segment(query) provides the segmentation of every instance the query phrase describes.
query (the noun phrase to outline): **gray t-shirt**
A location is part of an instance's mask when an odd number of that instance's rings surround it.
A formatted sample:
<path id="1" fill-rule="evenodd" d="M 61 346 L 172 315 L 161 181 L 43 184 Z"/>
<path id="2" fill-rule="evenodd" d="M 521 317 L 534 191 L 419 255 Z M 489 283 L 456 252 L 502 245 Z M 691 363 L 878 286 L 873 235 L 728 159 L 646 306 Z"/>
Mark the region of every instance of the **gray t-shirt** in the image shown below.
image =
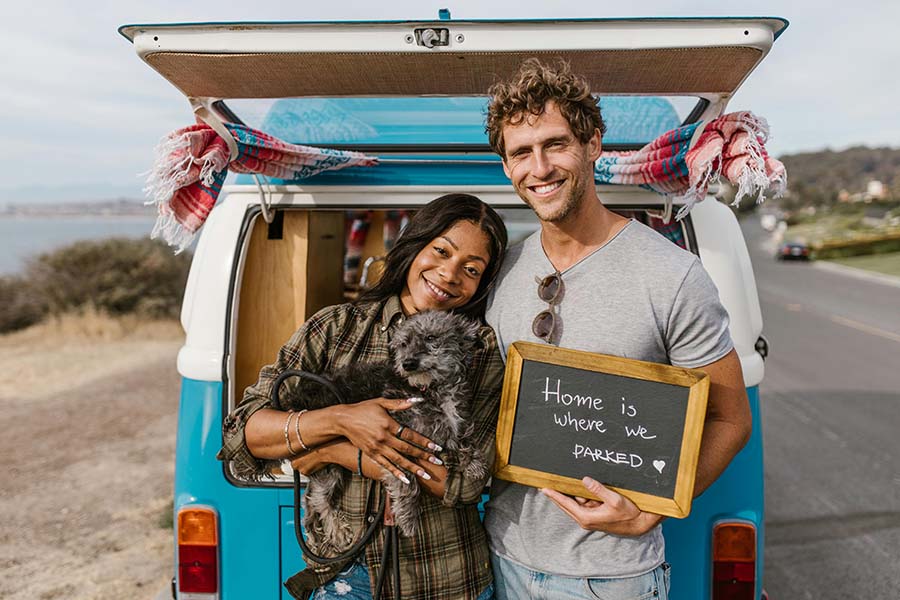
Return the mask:
<path id="1" fill-rule="evenodd" d="M 630 221 L 612 240 L 562 273 L 563 293 L 553 306 L 558 319 L 552 341 L 562 347 L 686 367 L 702 367 L 725 356 L 732 348 L 727 313 L 719 301 L 717 289 L 695 255 L 682 250 L 656 232 L 636 221 Z M 491 500 L 486 507 L 485 523 L 493 551 L 534 570 L 565 576 L 600 578 L 637 576 L 655 568 L 664 561 L 664 542 L 660 526 L 639 537 L 624 537 L 585 530 L 536 489 L 493 479 Z M 487 310 L 487 322 L 494 328 L 505 360 L 510 343 L 518 340 L 541 342 L 532 332 L 532 319 L 549 306 L 537 296 L 538 280 L 556 271 L 542 249 L 539 231 L 509 250 L 498 284 Z"/>

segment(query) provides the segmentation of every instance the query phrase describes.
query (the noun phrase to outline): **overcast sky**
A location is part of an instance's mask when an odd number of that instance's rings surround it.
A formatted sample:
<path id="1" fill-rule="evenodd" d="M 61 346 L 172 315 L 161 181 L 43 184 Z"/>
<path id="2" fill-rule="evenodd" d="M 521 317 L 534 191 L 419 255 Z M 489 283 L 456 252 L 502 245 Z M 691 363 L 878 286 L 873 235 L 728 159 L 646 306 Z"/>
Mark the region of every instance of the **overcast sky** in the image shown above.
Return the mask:
<path id="1" fill-rule="evenodd" d="M 149 168 L 155 143 L 168 131 L 193 122 L 189 107 L 181 94 L 137 58 L 131 46 L 115 29 L 125 23 L 264 20 L 403 19 L 435 18 L 440 7 L 450 7 L 453 18 L 566 18 L 642 16 L 782 16 L 792 24 L 729 105 L 729 110 L 750 109 L 768 118 L 772 129 L 770 148 L 775 155 L 826 148 L 840 149 L 853 145 L 900 146 L 900 79 L 896 75 L 900 59 L 896 30 L 900 17 L 900 3 L 874 0 L 843 3 L 840 12 L 823 7 L 829 3 L 809 0 L 791 2 L 655 1 L 624 3 L 617 9 L 611 2 L 572 0 L 560 4 L 533 0 L 493 1 L 410 0 L 303 2 L 297 0 L 260 2 L 157 0 L 151 3 L 128 0 L 71 2 L 51 1 L 6 3 L 0 30 L 0 115 L 4 142 L 0 148 L 0 200 L 41 195 L 39 188 L 65 188 L 71 191 L 55 199 L 92 197 L 106 189 L 109 196 L 138 195 L 142 184 L 136 174 Z"/>

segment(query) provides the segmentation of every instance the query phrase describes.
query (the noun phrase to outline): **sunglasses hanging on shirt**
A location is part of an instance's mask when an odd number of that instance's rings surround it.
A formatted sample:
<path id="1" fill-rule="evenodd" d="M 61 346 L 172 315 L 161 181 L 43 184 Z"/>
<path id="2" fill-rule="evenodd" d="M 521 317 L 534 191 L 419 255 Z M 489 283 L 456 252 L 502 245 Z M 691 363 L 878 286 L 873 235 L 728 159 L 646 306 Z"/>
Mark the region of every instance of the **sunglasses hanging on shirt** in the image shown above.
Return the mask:
<path id="1" fill-rule="evenodd" d="M 558 302 L 561 297 L 563 288 L 563 281 L 560 273 L 557 271 L 538 281 L 538 288 L 537 292 L 540 299 L 548 304 L 548 308 L 540 312 L 534 319 L 532 323 L 532 331 L 534 335 L 548 343 L 552 343 L 552 336 L 557 327 L 557 317 L 553 310 L 553 306 Z"/>

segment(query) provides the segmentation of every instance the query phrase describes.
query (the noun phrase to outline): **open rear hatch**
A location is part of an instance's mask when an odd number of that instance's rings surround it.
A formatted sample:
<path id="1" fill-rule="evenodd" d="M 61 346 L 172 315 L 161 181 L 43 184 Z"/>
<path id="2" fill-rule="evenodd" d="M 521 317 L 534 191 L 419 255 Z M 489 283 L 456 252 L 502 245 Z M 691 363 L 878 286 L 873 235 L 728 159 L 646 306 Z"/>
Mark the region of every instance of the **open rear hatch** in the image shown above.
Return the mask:
<path id="1" fill-rule="evenodd" d="M 550 60 L 563 59 L 589 80 L 592 89 L 602 96 L 686 96 L 698 99 L 684 122 L 713 118 L 721 114 L 729 98 L 765 56 L 788 22 L 779 18 L 634 18 L 630 19 L 373 22 L 337 23 L 224 23 L 121 26 L 120 33 L 133 42 L 139 56 L 189 98 L 212 109 L 222 120 L 235 121 L 242 116 L 229 108 L 228 99 L 310 97 L 483 96 L 492 83 L 513 73 L 525 58 L 536 56 Z"/>

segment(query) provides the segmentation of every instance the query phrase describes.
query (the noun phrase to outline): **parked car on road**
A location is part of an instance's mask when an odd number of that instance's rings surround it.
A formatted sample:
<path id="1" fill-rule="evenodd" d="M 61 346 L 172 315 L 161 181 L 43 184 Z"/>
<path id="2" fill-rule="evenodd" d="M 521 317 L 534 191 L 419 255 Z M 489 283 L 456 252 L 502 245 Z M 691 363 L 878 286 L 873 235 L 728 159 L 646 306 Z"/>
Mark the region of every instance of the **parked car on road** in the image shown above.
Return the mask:
<path id="1" fill-rule="evenodd" d="M 199 236 L 180 318 L 187 336 L 176 365 L 183 378 L 178 421 L 175 484 L 174 595 L 193 600 L 288 599 L 281 582 L 304 565 L 295 535 L 291 476 L 278 471 L 270 482 L 245 480 L 214 457 L 222 444 L 222 420 L 289 336 L 319 308 L 351 298 L 357 287 L 346 283 L 344 234 L 355 211 L 368 212 L 371 226 L 359 262 L 384 254 L 383 223 L 393 211 L 413 210 L 440 195 L 452 192 L 474 193 L 500 210 L 514 239 L 539 226 L 514 191 L 484 133 L 485 93 L 491 83 L 512 73 L 526 57 L 564 58 L 602 94 L 601 105 L 608 128 L 602 144 L 608 150 L 636 150 L 659 135 L 681 125 L 716 118 L 788 24 L 779 18 L 706 18 L 307 23 L 219 23 L 123 26 L 120 30 L 143 60 L 216 120 L 246 124 L 293 143 L 363 151 L 380 157 L 378 166 L 347 168 L 297 180 L 272 180 L 265 194 L 246 175 L 227 186 Z M 750 259 L 733 211 L 710 196 L 681 221 L 667 226 L 669 239 L 697 255 L 717 286 L 730 317 L 732 337 L 741 360 L 754 422 L 752 438 L 723 474 L 695 503 L 689 517 L 664 522 L 667 558 L 672 565 L 672 597 L 679 600 L 760 600 L 763 592 L 763 461 L 759 390 L 764 362 L 755 348 L 763 327 Z M 598 195 L 610 208 L 653 225 L 667 211 L 663 197 L 643 187 L 602 185 Z M 271 223 L 263 217 L 262 202 L 273 213 Z"/>
<path id="2" fill-rule="evenodd" d="M 782 261 L 789 260 L 800 260 L 805 261 L 810 259 L 810 250 L 808 245 L 803 242 L 794 241 L 782 243 L 779 247 L 776 253 L 775 258 Z"/>

